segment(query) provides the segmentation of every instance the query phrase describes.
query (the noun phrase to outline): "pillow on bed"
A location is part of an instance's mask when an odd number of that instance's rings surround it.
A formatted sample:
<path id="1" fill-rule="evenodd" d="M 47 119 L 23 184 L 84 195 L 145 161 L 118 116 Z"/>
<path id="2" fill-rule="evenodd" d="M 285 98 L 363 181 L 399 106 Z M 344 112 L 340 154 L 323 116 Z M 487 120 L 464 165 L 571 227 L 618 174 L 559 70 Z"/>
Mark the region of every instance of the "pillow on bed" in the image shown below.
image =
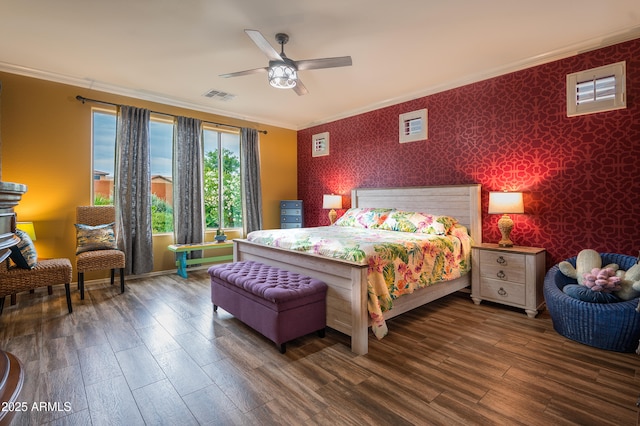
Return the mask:
<path id="1" fill-rule="evenodd" d="M 374 208 L 351 208 L 346 211 L 344 215 L 339 218 L 334 224 L 334 226 L 340 226 L 360 228 L 368 228 L 375 229 L 380 227 L 384 223 L 392 209 Z"/>
<path id="2" fill-rule="evenodd" d="M 436 216 L 425 213 L 401 211 L 397 210 L 391 213 L 381 227 L 383 229 L 404 232 L 423 233 L 427 234 L 448 235 L 457 223 L 456 219 L 446 216 Z"/>

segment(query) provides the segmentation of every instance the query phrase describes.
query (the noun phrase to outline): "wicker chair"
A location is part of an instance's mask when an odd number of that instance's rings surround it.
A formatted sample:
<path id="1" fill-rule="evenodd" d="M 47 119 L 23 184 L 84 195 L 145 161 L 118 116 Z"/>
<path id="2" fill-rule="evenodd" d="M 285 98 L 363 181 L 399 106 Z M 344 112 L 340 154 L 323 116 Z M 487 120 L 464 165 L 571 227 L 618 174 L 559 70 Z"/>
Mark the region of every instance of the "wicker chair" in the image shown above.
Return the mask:
<path id="1" fill-rule="evenodd" d="M 559 269 L 558 265 L 554 265 L 547 273 L 544 282 L 543 290 L 548 312 L 551 316 L 554 329 L 563 336 L 580 343 L 602 349 L 619 352 L 634 352 L 638 347 L 640 336 L 640 313 L 635 309 L 638 305 L 638 299 L 613 303 L 591 303 L 572 298 L 562 291 L 563 287 L 568 284 L 577 284 L 576 280 L 565 276 Z M 608 253 L 600 253 L 603 265 L 614 263 L 618 264 L 622 270 L 627 270 L 636 263 L 636 258 L 632 256 Z M 576 256 L 566 260 L 576 267 Z"/>
<path id="2" fill-rule="evenodd" d="M 47 287 L 51 288 L 52 285 L 61 284 L 65 285 L 68 312 L 72 314 L 72 306 L 70 294 L 70 283 L 72 279 L 72 266 L 70 260 L 65 258 L 51 259 L 41 260 L 31 269 L 27 269 L 16 267 L 8 267 L 8 261 L 0 262 L 0 315 L 2 314 L 5 298 L 8 294 L 12 296 L 20 292 L 30 290 L 41 287 Z"/>
<path id="3" fill-rule="evenodd" d="M 76 255 L 76 265 L 78 273 L 78 286 L 80 290 L 81 300 L 84 300 L 84 272 L 110 269 L 111 273 L 111 285 L 114 285 L 115 270 L 119 269 L 121 293 L 125 291 L 124 269 L 126 260 L 124 252 L 120 250 L 108 249 L 110 250 L 99 250 L 83 252 Z M 76 210 L 76 223 L 94 226 L 112 223 L 115 222 L 115 206 L 79 206 Z"/>

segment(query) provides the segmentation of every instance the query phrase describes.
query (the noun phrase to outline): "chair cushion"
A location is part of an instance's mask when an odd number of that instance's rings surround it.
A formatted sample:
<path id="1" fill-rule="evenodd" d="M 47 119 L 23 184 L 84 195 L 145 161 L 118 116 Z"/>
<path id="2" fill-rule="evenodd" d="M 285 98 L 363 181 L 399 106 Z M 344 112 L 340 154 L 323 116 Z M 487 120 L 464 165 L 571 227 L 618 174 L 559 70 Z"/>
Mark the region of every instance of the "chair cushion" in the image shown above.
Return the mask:
<path id="1" fill-rule="evenodd" d="M 26 269 L 31 269 L 37 265 L 37 254 L 33 242 L 27 233 L 21 230 L 17 229 L 16 234 L 20 239 L 19 243 L 11 248 L 11 253 L 10 257 L 18 267 Z"/>
<path id="2" fill-rule="evenodd" d="M 124 268 L 125 266 L 126 260 L 124 252 L 119 250 L 97 250 L 93 251 L 88 251 L 80 253 L 76 257 L 76 264 L 78 272 L 83 272 L 101 270 L 118 268 Z"/>
<path id="3" fill-rule="evenodd" d="M 39 262 L 31 269 L 26 269 L 15 267 L 10 268 L 6 271 L 0 274 L 0 297 L 45 286 L 70 283 L 72 279 L 72 266 L 70 260 L 65 258 L 59 258 L 55 259 L 46 259 Z"/>
<path id="4" fill-rule="evenodd" d="M 77 237 L 77 247 L 76 254 L 78 254 L 89 251 L 102 250 L 111 250 L 118 249 L 114 229 L 114 223 L 92 226 L 81 224 L 75 224 Z"/>

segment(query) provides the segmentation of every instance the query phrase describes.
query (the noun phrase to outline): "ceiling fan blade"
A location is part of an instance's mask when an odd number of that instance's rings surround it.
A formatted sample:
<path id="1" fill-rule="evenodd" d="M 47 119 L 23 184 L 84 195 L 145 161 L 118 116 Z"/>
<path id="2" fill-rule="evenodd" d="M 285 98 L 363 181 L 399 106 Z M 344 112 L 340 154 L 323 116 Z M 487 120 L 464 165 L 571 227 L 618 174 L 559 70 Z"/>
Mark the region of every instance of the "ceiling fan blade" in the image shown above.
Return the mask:
<path id="1" fill-rule="evenodd" d="M 241 76 L 259 73 L 268 71 L 268 67 L 262 67 L 264 68 L 259 68 L 242 71 L 232 73 L 222 74 L 218 76 L 225 78 Z"/>
<path id="2" fill-rule="evenodd" d="M 308 91 L 306 87 L 301 81 L 299 78 L 296 83 L 296 86 L 293 87 L 293 90 L 300 96 L 304 95 L 308 93 Z"/>
<path id="3" fill-rule="evenodd" d="M 350 56 L 342 56 L 344 57 L 321 58 L 317 59 L 294 61 L 296 65 L 298 70 L 304 70 L 317 69 L 350 66 L 352 65 L 352 60 Z"/>
<path id="4" fill-rule="evenodd" d="M 249 36 L 259 49 L 266 55 L 269 60 L 274 61 L 282 61 L 282 57 L 271 45 L 264 37 L 259 31 L 255 30 L 245 29 L 245 33 Z"/>

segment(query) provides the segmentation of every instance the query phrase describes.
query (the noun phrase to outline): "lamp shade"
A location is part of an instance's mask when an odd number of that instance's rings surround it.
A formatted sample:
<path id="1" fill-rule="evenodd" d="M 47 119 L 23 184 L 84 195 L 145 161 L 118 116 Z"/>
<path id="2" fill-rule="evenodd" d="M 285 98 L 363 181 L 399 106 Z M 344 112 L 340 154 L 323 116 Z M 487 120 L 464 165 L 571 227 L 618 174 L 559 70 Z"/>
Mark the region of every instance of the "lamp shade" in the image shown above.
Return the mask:
<path id="1" fill-rule="evenodd" d="M 523 196 L 521 192 L 489 192 L 489 201 L 488 214 L 520 214 L 524 213 Z"/>
<path id="2" fill-rule="evenodd" d="M 21 230 L 26 233 L 30 237 L 32 241 L 36 241 L 36 237 L 35 230 L 33 222 L 17 222 L 16 224 L 16 228 Z"/>
<path id="3" fill-rule="evenodd" d="M 342 196 L 340 195 L 333 195 L 335 194 L 328 195 L 324 194 L 326 195 L 323 195 L 323 209 L 342 209 Z"/>

